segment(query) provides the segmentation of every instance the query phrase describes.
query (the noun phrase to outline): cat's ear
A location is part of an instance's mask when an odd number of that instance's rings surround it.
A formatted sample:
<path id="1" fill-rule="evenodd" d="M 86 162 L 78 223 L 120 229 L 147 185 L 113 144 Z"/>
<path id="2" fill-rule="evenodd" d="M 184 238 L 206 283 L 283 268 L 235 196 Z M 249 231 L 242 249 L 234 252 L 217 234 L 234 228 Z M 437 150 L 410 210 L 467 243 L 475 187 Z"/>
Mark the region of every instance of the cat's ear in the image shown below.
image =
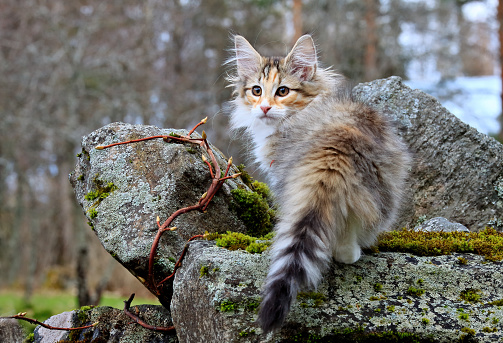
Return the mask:
<path id="1" fill-rule="evenodd" d="M 235 47 L 236 61 L 238 76 L 242 79 L 247 78 L 252 76 L 258 72 L 260 67 L 261 56 L 251 45 L 244 37 L 237 35 L 234 38 Z"/>
<path id="2" fill-rule="evenodd" d="M 317 60 L 316 49 L 313 40 L 310 35 L 303 35 L 298 40 L 286 58 L 286 65 L 290 73 L 297 75 L 302 81 L 308 81 L 312 79 L 316 72 L 317 64 Z"/>

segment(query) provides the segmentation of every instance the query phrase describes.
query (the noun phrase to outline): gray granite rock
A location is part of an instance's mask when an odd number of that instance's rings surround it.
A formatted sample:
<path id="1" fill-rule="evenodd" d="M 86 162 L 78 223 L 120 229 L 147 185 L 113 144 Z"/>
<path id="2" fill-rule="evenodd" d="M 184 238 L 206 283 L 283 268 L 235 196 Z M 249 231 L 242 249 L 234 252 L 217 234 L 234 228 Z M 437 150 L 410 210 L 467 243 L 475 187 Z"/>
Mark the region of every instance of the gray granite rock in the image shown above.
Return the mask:
<path id="1" fill-rule="evenodd" d="M 156 216 L 160 217 L 161 223 L 180 208 L 196 204 L 200 197 L 205 193 L 211 182 L 208 168 L 201 158 L 203 149 L 197 145 L 174 143 L 167 143 L 160 139 L 118 146 L 103 150 L 95 150 L 96 146 L 152 136 L 174 134 L 187 135 L 185 130 L 162 129 L 152 126 L 112 123 L 91 133 L 82 139 L 82 153 L 78 156 L 77 164 L 70 177 L 78 203 L 82 206 L 92 228 L 106 250 L 143 283 L 148 277 L 148 260 L 151 246 L 157 231 Z M 155 268 L 156 279 L 161 280 L 172 272 L 175 260 L 189 238 L 205 232 L 223 232 L 227 230 L 245 232 L 245 227 L 232 211 L 228 209 L 232 197 L 230 190 L 239 186 L 247 188 L 238 178 L 226 181 L 209 206 L 206 214 L 196 211 L 181 215 L 173 224 L 179 229 L 165 233 L 160 240 Z M 221 168 L 225 170 L 228 161 L 219 150 L 211 147 Z M 159 299 L 164 305 L 169 306 L 171 287 L 164 287 Z M 103 195 L 98 199 L 89 200 L 89 193 L 101 189 Z M 239 172 L 233 167 L 231 173 Z M 196 132 L 192 137 L 200 137 Z"/>
<path id="2" fill-rule="evenodd" d="M 471 232 L 464 225 L 457 223 L 451 222 L 445 218 L 441 217 L 436 217 L 426 221 L 420 224 L 413 229 L 417 231 L 430 232 L 452 232 L 456 231 L 463 232 Z"/>
<path id="3" fill-rule="evenodd" d="M 22 328 L 17 320 L 13 319 L 9 319 L 1 318 L 0 321 L 0 342 L 22 343 L 24 341 L 25 335 Z"/>
<path id="4" fill-rule="evenodd" d="M 95 327 L 74 331 L 49 330 L 39 326 L 35 329 L 35 343 L 41 343 L 72 342 L 147 343 L 176 343 L 178 340 L 175 333 L 162 333 L 148 330 L 136 324 L 121 310 L 110 307 L 105 306 L 71 311 L 56 315 L 48 319 L 44 323 L 52 326 L 67 327 L 78 327 L 85 326 L 97 323 Z M 168 327 L 172 325 L 169 311 L 162 306 L 150 305 L 139 305 L 137 306 L 132 306 L 131 310 L 139 313 L 140 318 L 152 325 Z"/>
<path id="5" fill-rule="evenodd" d="M 410 183 L 410 191 L 404 205 L 398 226 L 406 226 L 413 228 L 419 218 L 444 217 L 464 225 L 472 231 L 478 231 L 488 225 L 495 226 L 498 230 L 503 230 L 503 145 L 459 120 L 446 109 L 434 98 L 418 90 L 413 90 L 402 83 L 398 76 L 357 85 L 354 89 L 354 94 L 367 103 L 383 111 L 396 121 L 401 135 L 408 144 L 414 155 L 415 164 L 412 171 Z"/>
<path id="6" fill-rule="evenodd" d="M 45 343 L 54 342 L 58 342 L 68 338 L 69 332 L 60 330 L 52 330 L 45 328 L 41 326 L 37 326 L 34 331 L 35 335 L 35 342 Z M 74 311 L 68 311 L 51 317 L 44 321 L 45 324 L 56 327 L 67 328 L 73 327 L 73 323 Z"/>
<path id="7" fill-rule="evenodd" d="M 173 320 L 180 342 L 288 342 L 313 340 L 317 337 L 322 342 L 350 341 L 351 334 L 358 333 L 359 337 L 390 331 L 410 334 L 421 342 L 454 342 L 473 330 L 473 342 L 495 342 L 500 339 L 503 328 L 503 308 L 489 303 L 503 299 L 503 276 L 500 263 L 486 262 L 481 256 L 470 254 L 460 254 L 432 257 L 419 257 L 401 253 L 383 253 L 368 255 L 353 265 L 333 264 L 316 292 L 301 294 L 289 315 L 283 328 L 278 332 L 264 335 L 255 321 L 260 289 L 268 268 L 268 253 L 252 254 L 242 251 L 230 251 L 217 247 L 210 242 L 193 242 L 184 262 L 184 267 L 177 272 L 171 306 Z M 465 301 L 472 293 L 480 298 L 474 302 Z M 466 264 L 460 263 L 459 257 L 466 258 Z M 201 267 L 206 267 L 207 273 L 201 273 Z"/>

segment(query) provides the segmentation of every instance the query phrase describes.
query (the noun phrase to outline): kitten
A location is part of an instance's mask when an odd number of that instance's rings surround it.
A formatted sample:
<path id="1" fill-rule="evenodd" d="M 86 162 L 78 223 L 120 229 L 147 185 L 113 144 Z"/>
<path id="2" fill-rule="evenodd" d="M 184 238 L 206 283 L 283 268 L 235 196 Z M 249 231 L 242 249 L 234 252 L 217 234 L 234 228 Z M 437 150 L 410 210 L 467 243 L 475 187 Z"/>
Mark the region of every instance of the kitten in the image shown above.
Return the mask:
<path id="1" fill-rule="evenodd" d="M 263 57 L 241 36 L 234 36 L 236 74 L 229 78 L 235 97 L 232 102 L 231 125 L 233 129 L 244 128 L 253 140 L 256 161 L 267 176 L 279 206 L 280 219 L 275 228 L 276 234 L 271 252 L 271 265 L 263 288 L 258 320 L 264 332 L 279 328 L 283 323 L 300 288 L 316 288 L 332 257 L 341 263 L 354 263 L 361 257 L 361 247 L 368 247 L 375 243 L 378 234 L 390 226 L 396 214 L 408 169 L 409 159 L 406 147 L 393 132 L 388 121 L 372 108 L 352 100 L 350 94 L 344 94 L 343 78 L 327 69 L 323 69 L 318 66 L 315 44 L 309 35 L 303 35 L 286 57 Z"/>

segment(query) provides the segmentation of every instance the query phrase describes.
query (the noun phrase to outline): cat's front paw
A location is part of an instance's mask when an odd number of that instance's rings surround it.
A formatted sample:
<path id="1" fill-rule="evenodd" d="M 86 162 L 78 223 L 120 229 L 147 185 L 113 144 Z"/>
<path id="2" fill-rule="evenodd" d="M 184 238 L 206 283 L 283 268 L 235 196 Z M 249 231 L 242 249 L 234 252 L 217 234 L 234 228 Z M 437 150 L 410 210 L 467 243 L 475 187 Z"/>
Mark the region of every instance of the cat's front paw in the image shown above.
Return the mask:
<path id="1" fill-rule="evenodd" d="M 361 250 L 359 246 L 357 245 L 353 245 L 355 246 L 345 246 L 337 247 L 335 250 L 334 259 L 338 262 L 344 263 L 346 264 L 350 264 L 354 263 L 360 259 L 361 255 Z"/>

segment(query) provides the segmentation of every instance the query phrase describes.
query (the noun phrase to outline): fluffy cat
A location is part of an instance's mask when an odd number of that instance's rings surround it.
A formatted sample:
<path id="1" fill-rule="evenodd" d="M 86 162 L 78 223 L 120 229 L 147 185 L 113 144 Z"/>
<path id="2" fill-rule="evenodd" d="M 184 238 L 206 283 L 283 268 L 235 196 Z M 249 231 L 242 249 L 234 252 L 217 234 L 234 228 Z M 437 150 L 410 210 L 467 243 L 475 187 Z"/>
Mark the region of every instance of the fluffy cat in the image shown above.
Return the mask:
<path id="1" fill-rule="evenodd" d="M 316 48 L 310 35 L 303 35 L 286 57 L 263 57 L 242 36 L 234 36 L 235 55 L 232 59 L 236 73 L 228 78 L 235 92 L 232 102 L 231 125 L 233 129 L 244 128 L 254 142 L 253 154 L 260 167 L 266 174 L 279 206 L 280 218 L 275 228 L 276 234 L 271 251 L 271 264 L 263 289 L 258 321 L 265 332 L 280 328 L 300 288 L 316 288 L 332 257 L 341 263 L 354 263 L 361 257 L 361 247 L 368 247 L 374 243 L 378 234 L 390 226 L 396 214 L 408 169 L 409 157 L 405 146 L 394 133 L 388 121 L 372 108 L 351 99 L 341 76 L 318 66 Z"/>

